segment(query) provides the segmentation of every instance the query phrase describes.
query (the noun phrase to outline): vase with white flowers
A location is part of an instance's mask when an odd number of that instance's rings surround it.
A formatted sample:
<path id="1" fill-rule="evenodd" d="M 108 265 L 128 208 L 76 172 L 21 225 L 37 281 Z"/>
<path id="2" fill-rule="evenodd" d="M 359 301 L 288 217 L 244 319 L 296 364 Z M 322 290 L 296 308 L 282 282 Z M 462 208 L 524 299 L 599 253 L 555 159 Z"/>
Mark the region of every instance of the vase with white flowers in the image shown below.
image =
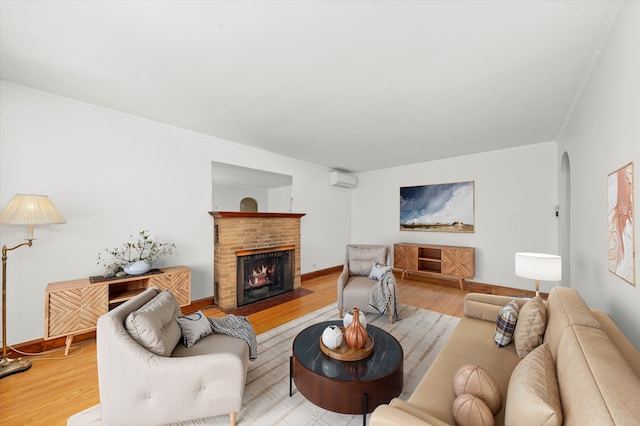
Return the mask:
<path id="1" fill-rule="evenodd" d="M 138 233 L 137 239 L 134 240 L 134 236 L 130 235 L 131 241 L 125 243 L 119 247 L 111 249 L 106 249 L 98 254 L 98 259 L 97 264 L 104 266 L 106 270 L 105 276 L 118 275 L 122 269 L 127 275 L 139 275 L 150 271 L 154 263 L 158 261 L 161 257 L 168 255 L 172 255 L 176 247 L 173 243 L 160 243 L 157 238 L 150 235 L 148 230 L 143 230 Z"/>

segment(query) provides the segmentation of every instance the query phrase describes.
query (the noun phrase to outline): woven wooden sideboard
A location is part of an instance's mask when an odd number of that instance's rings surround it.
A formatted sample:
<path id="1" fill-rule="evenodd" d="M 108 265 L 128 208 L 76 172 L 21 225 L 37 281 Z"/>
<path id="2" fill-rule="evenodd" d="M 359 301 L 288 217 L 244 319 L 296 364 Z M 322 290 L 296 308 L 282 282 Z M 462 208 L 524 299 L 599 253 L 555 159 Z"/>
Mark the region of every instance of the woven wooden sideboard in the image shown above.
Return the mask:
<path id="1" fill-rule="evenodd" d="M 421 273 L 435 275 L 448 276 L 458 278 L 461 290 L 463 288 L 464 280 L 473 278 L 475 274 L 475 250 L 471 247 L 448 246 L 438 245 L 426 245 L 410 243 L 396 243 L 394 246 L 394 268 L 401 271 L 403 280 L 408 273 Z"/>
<path id="2" fill-rule="evenodd" d="M 190 305 L 191 287 L 191 271 L 185 267 L 179 266 L 160 269 L 158 273 L 124 277 L 100 282 L 93 282 L 88 278 L 51 283 L 47 285 L 45 296 L 45 327 L 44 336 L 45 340 L 66 336 L 66 347 L 65 354 L 68 354 L 74 336 L 95 330 L 98 318 L 106 312 L 147 289 L 154 286 L 164 290 L 171 290 L 181 306 Z"/>

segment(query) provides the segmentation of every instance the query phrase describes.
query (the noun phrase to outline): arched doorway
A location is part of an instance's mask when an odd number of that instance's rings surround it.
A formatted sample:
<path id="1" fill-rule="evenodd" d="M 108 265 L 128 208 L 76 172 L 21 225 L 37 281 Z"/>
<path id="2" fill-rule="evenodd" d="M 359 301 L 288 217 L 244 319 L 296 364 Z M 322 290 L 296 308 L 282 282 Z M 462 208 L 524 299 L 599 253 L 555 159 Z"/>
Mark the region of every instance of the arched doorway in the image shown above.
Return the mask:
<path id="1" fill-rule="evenodd" d="M 257 212 L 258 208 L 257 201 L 252 198 L 249 197 L 242 199 L 240 203 L 240 212 Z"/>
<path id="2" fill-rule="evenodd" d="M 571 186 L 570 163 L 568 153 L 564 152 L 561 159 L 560 170 L 559 195 L 559 232 L 560 254 L 562 258 L 562 286 L 571 287 Z"/>

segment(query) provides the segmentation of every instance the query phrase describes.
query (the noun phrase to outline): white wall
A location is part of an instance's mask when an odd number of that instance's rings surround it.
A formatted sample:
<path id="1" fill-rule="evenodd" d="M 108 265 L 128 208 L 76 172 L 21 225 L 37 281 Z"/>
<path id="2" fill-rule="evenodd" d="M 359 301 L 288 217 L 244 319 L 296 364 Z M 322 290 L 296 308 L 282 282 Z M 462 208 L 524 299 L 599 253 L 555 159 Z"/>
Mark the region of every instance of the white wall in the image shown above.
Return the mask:
<path id="1" fill-rule="evenodd" d="M 640 266 L 637 246 L 640 242 L 640 229 L 637 210 L 640 204 L 640 182 L 637 177 L 640 170 L 640 3 L 627 1 L 622 8 L 614 27 L 586 84 L 563 134 L 558 138 L 560 151 L 569 153 L 571 175 L 571 257 L 572 286 L 578 289 L 588 303 L 609 313 L 626 335 L 640 348 Z M 608 271 L 607 175 L 630 162 L 635 162 L 635 200 L 636 288 Z"/>
<path id="2" fill-rule="evenodd" d="M 211 217 L 211 160 L 263 169 L 293 176 L 293 212 L 307 213 L 301 220 L 302 250 L 301 268 L 303 273 L 341 264 L 350 234 L 351 203 L 350 192 L 327 186 L 328 169 L 227 141 L 168 126 L 5 82 L 0 82 L 0 208 L 4 208 L 15 193 L 38 193 L 48 195 L 66 219 L 67 224 L 37 228 L 33 248 L 22 248 L 9 252 L 7 301 L 8 307 L 8 344 L 42 338 L 44 326 L 44 294 L 47 283 L 86 277 L 102 273 L 95 256 L 103 249 L 117 246 L 142 229 L 149 229 L 151 233 L 178 246 L 178 255 L 167 258 L 166 265 L 184 265 L 192 269 L 192 298 L 196 300 L 213 295 L 213 221 Z M 21 228 L 1 225 L 0 242 L 10 247 L 21 242 L 24 236 Z"/>
<path id="3" fill-rule="evenodd" d="M 212 189 L 213 209 L 215 211 L 239 211 L 241 200 L 248 197 L 256 200 L 259 212 L 265 212 L 269 211 L 268 193 L 267 189 L 248 188 L 229 186 L 216 185 L 214 180 Z"/>
<path id="4" fill-rule="evenodd" d="M 290 212 L 291 207 L 292 203 L 291 190 L 291 186 L 284 186 L 286 187 L 272 188 L 267 191 L 267 197 L 268 203 L 267 207 L 269 212 Z"/>
<path id="5" fill-rule="evenodd" d="M 353 202 L 352 241 L 360 243 L 384 243 L 390 246 L 397 242 L 470 246 L 476 248 L 476 275 L 473 281 L 497 285 L 531 290 L 535 288 L 534 282 L 514 276 L 514 252 L 528 251 L 558 254 L 558 220 L 555 216 L 557 201 L 557 145 L 552 142 L 537 145 L 470 156 L 358 174 L 358 188 L 354 191 Z M 471 234 L 433 232 L 399 231 L 399 187 L 464 181 L 475 181 L 475 232 Z M 541 282 L 541 291 L 548 291 L 557 283 Z"/>

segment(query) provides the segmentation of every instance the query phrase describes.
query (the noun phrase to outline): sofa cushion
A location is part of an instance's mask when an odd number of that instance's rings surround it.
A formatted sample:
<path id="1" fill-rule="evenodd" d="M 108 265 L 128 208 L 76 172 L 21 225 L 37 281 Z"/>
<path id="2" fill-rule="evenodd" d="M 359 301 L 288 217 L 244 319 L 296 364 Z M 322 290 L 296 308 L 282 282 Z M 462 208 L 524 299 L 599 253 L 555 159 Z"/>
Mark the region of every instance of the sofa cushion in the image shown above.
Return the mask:
<path id="1" fill-rule="evenodd" d="M 494 340 L 498 347 L 502 347 L 506 346 L 511 342 L 513 334 L 515 330 L 518 316 L 519 309 L 517 301 L 513 300 L 508 303 L 500 310 L 497 318 L 495 327 Z"/>
<path id="2" fill-rule="evenodd" d="M 576 289 L 564 287 L 554 287 L 549 294 L 546 305 L 547 317 L 547 325 L 544 336 L 544 342 L 548 342 L 555 360 L 557 355 L 557 351 L 560 340 L 566 328 L 571 325 L 579 325 L 596 328 L 601 328 L 601 325 L 582 298 Z"/>
<path id="3" fill-rule="evenodd" d="M 482 399 L 472 394 L 467 393 L 459 396 L 454 400 L 452 409 L 457 425 L 462 426 L 493 426 L 495 422 L 492 412 Z"/>
<path id="4" fill-rule="evenodd" d="M 467 317 L 463 317 L 446 341 L 425 375 L 418 384 L 408 400 L 410 404 L 417 407 L 450 424 L 456 424 L 451 408 L 456 395 L 453 388 L 452 381 L 456 371 L 464 364 L 470 363 L 480 366 L 490 372 L 498 384 L 503 396 L 507 395 L 509 379 L 513 369 L 521 360 L 516 353 L 514 344 L 501 348 L 497 347 L 492 337 L 495 331 L 495 317 L 491 322 Z M 504 403 L 503 408 L 495 417 L 496 424 L 504 424 Z"/>
<path id="5" fill-rule="evenodd" d="M 491 294 L 469 293 L 464 297 L 464 316 L 474 318 L 480 319 L 491 322 L 495 322 L 500 310 L 508 303 L 514 299 L 510 297 Z M 517 298 L 515 300 L 519 307 L 520 308 L 526 303 L 527 299 Z"/>
<path id="6" fill-rule="evenodd" d="M 372 262 L 364 260 L 349 260 L 349 271 L 351 276 L 361 276 L 368 277 L 371 271 Z"/>
<path id="7" fill-rule="evenodd" d="M 532 425 L 562 425 L 563 416 L 554 362 L 551 351 L 547 343 L 537 347 L 524 358 L 513 370 L 509 384 L 509 389 L 505 405 L 505 424 Z"/>
<path id="8" fill-rule="evenodd" d="M 546 327 L 546 309 L 543 301 L 538 295 L 525 303 L 519 311 L 515 331 L 513 336 L 516 349 L 519 357 L 524 358 L 530 352 L 540 344 Z"/>
<path id="9" fill-rule="evenodd" d="M 369 277 L 373 263 L 385 264 L 387 259 L 387 252 L 388 248 L 385 246 L 375 246 L 371 247 L 357 246 L 348 246 L 347 250 L 348 250 L 347 254 L 349 262 L 349 271 L 351 276 L 355 275 L 360 276 Z"/>
<path id="10" fill-rule="evenodd" d="M 191 347 L 202 338 L 212 333 L 213 330 L 207 316 L 206 318 L 200 310 L 190 316 L 178 317 L 176 320 L 182 332 L 183 341 L 184 347 Z"/>
<path id="11" fill-rule="evenodd" d="M 573 325 L 566 328 L 561 338 L 556 359 L 556 364 L 559 388 L 562 401 L 565 424 L 630 425 L 637 425 L 640 418 L 640 406 L 637 402 L 640 394 L 640 381 L 621 353 L 613 343 L 605 331 L 587 326 Z"/>
<path id="12" fill-rule="evenodd" d="M 169 356 L 181 338 L 181 331 L 179 326 L 175 319 L 182 315 L 178 302 L 170 291 L 166 290 L 160 293 L 136 311 L 131 312 L 125 319 L 125 327 L 132 338 L 142 346 L 154 354 L 162 356 Z"/>
<path id="13" fill-rule="evenodd" d="M 499 412 L 502 406 L 502 395 L 499 386 L 495 380 L 487 370 L 474 364 L 465 364 L 458 369 L 454 376 L 454 389 L 456 396 L 467 394 L 471 394 L 483 400 L 492 412 L 492 416 Z"/>

